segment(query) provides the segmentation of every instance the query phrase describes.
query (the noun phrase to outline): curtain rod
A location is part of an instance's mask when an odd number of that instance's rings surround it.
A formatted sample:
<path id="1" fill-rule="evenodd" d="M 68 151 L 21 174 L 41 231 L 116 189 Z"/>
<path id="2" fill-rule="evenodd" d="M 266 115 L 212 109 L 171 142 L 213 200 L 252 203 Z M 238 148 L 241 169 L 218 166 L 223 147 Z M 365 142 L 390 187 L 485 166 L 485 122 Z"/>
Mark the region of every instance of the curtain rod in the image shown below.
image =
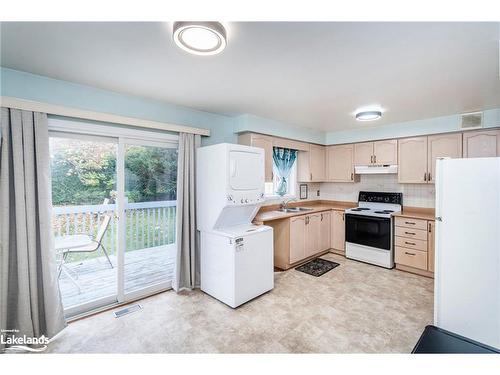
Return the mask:
<path id="1" fill-rule="evenodd" d="M 41 112 L 54 115 L 64 116 L 90 120 L 127 125 L 145 128 L 196 134 L 204 136 L 210 136 L 210 130 L 206 129 L 166 123 L 131 117 L 122 116 L 108 113 L 85 110 L 69 107 L 11 97 L 5 96 L 0 96 L 0 106 L 5 107 L 23 110 L 27 110 L 37 112 Z"/>

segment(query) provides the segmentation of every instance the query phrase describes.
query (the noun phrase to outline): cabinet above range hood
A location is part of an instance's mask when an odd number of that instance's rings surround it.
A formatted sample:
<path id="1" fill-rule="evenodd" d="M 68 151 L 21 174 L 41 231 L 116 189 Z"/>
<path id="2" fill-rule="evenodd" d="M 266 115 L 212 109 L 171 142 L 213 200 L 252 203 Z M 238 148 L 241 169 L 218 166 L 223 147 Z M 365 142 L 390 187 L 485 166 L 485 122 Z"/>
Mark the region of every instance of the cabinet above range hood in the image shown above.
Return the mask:
<path id="1" fill-rule="evenodd" d="M 355 173 L 358 174 L 397 174 L 398 172 L 398 166 L 396 165 L 358 165 L 359 166 L 355 166 Z"/>

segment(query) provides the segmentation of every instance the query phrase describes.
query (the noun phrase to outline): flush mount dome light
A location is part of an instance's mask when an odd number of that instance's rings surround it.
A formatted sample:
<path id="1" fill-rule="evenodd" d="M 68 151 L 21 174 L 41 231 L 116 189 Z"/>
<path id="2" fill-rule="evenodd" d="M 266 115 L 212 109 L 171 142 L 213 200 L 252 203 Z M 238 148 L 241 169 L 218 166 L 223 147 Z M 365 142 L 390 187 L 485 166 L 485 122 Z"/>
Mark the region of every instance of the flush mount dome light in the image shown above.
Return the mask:
<path id="1" fill-rule="evenodd" d="M 375 120 L 380 119 L 382 115 L 382 111 L 380 110 L 368 110 L 364 111 L 356 112 L 355 116 L 356 120 L 361 121 L 371 121 Z"/>
<path id="2" fill-rule="evenodd" d="M 175 22 L 173 29 L 173 38 L 178 47 L 189 53 L 199 55 L 214 55 L 223 51 L 227 44 L 226 37 L 226 31 L 223 25 L 218 22 Z"/>

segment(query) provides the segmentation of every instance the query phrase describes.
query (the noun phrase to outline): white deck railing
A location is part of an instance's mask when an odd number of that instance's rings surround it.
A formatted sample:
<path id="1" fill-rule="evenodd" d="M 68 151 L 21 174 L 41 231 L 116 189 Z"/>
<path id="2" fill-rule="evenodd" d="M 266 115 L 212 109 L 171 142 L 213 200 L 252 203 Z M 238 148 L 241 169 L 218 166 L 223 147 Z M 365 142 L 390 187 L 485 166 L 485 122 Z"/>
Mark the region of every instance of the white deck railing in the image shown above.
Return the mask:
<path id="1" fill-rule="evenodd" d="M 126 250 L 134 250 L 171 244 L 175 242 L 176 201 L 163 201 L 130 203 L 126 203 Z M 88 234 L 95 237 L 105 215 L 110 215 L 112 219 L 104 238 L 104 244 L 109 253 L 115 253 L 117 241 L 116 239 L 117 229 L 116 204 L 103 204 L 99 205 L 59 206 L 53 207 L 53 223 L 54 234 L 58 236 L 72 234 Z"/>

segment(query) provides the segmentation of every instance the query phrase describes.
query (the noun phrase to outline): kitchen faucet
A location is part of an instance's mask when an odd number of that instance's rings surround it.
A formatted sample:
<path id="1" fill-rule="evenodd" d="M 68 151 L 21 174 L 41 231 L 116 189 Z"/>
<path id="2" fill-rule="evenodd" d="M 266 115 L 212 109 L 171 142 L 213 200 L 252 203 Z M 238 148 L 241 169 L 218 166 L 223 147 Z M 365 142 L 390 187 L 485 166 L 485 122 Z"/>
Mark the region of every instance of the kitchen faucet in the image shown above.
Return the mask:
<path id="1" fill-rule="evenodd" d="M 287 210 L 288 208 L 288 204 L 293 201 L 294 201 L 298 200 L 295 198 L 292 198 L 288 199 L 284 199 L 280 206 L 281 209 L 283 210 Z"/>

